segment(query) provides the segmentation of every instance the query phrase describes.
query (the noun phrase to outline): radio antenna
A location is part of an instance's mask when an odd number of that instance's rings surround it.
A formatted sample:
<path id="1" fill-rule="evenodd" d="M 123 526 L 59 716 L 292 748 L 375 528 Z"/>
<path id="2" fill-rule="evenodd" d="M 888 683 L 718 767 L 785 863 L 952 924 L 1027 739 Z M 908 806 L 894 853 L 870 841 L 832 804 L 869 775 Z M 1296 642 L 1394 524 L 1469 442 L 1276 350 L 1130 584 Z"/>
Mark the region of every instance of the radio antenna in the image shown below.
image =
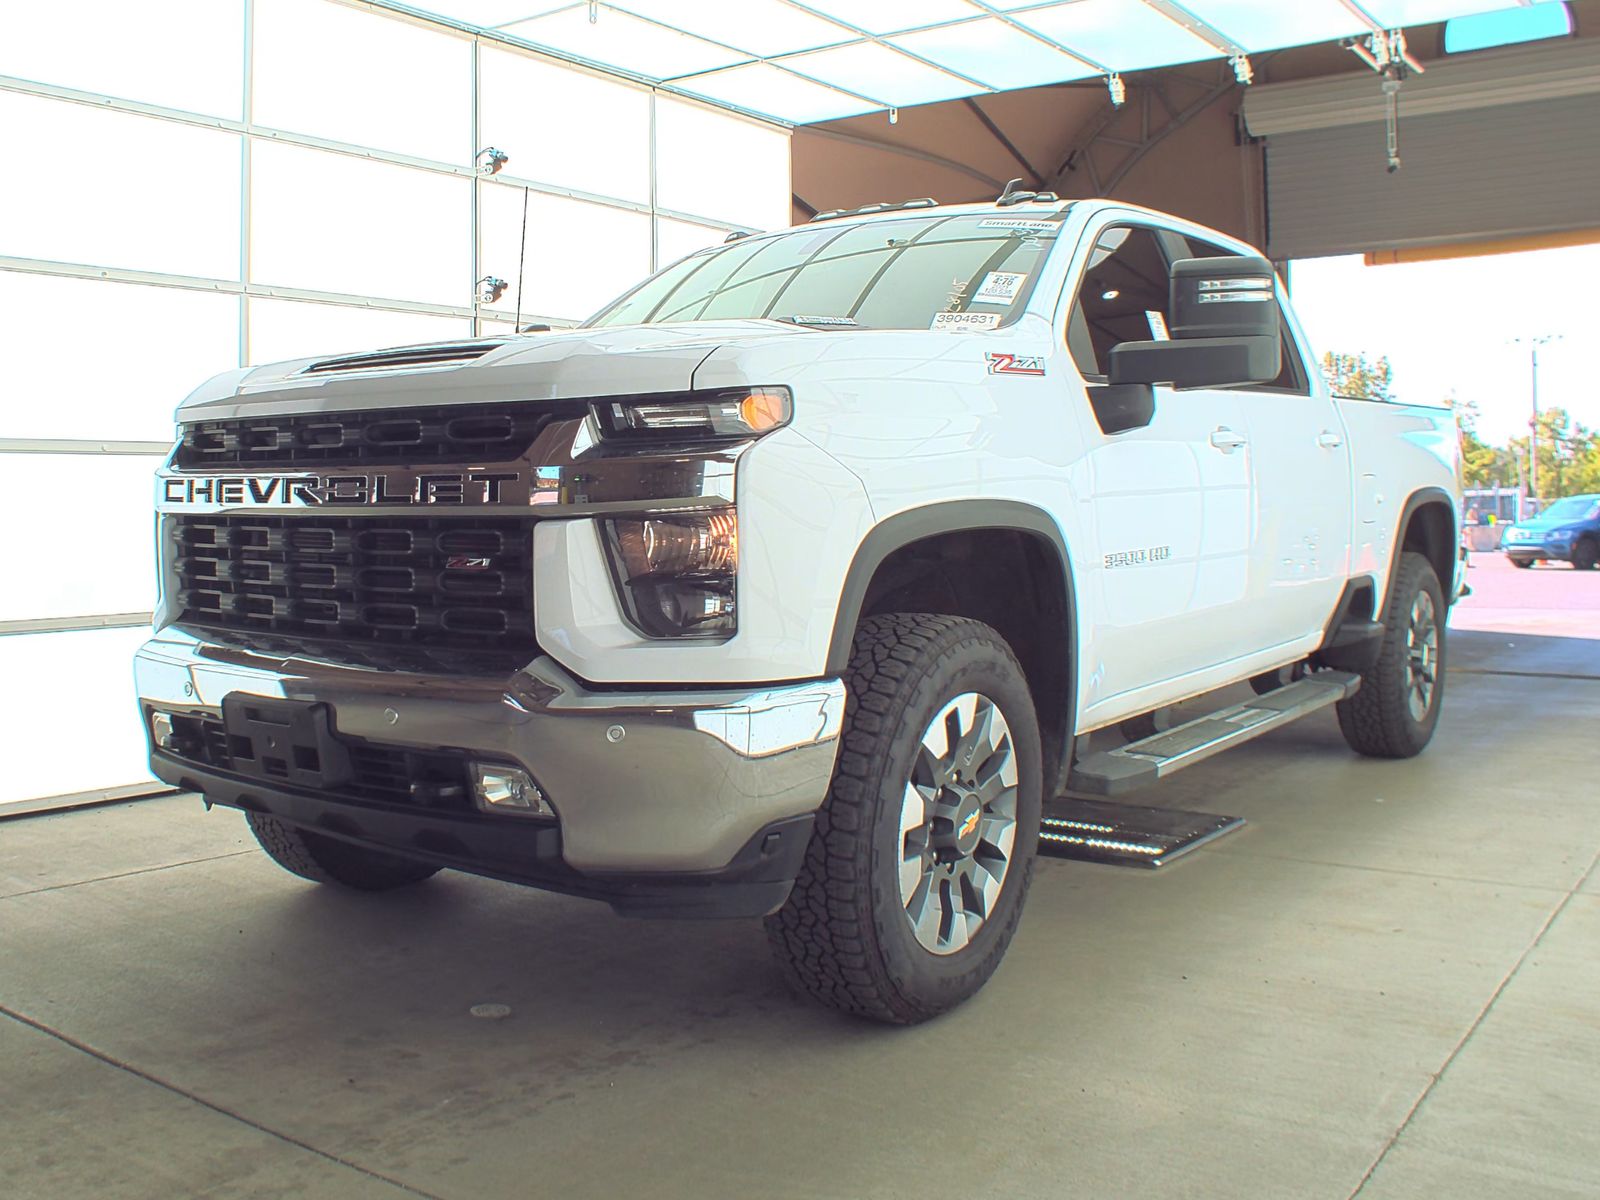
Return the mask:
<path id="1" fill-rule="evenodd" d="M 522 211 L 521 234 L 519 249 L 519 263 L 517 279 L 517 288 L 516 309 L 513 328 L 515 332 L 520 332 L 520 319 L 522 303 L 524 266 L 526 249 L 526 236 L 528 201 L 529 190 L 525 185 Z"/>

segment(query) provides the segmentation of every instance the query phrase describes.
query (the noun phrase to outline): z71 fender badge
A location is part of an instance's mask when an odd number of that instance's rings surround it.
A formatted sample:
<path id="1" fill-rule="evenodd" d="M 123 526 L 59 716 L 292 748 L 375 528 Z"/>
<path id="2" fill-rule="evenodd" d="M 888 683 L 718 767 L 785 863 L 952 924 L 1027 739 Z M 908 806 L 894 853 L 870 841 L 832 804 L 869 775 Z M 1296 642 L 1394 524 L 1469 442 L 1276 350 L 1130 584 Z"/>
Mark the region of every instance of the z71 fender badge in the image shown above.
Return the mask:
<path id="1" fill-rule="evenodd" d="M 1036 355 L 1020 355 L 1004 352 L 988 352 L 985 356 L 989 373 L 1035 376 L 1042 376 L 1046 374 L 1045 357 Z"/>

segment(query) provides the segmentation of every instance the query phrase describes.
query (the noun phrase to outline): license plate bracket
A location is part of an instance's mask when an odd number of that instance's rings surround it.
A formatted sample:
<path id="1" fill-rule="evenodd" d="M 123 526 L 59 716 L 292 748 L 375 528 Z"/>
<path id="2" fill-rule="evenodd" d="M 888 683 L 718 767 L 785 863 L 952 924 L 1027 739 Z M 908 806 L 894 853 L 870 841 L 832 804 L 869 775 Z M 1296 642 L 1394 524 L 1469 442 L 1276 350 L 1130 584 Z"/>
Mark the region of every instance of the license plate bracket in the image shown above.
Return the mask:
<path id="1" fill-rule="evenodd" d="M 270 698 L 235 692 L 224 696 L 221 706 L 231 765 L 238 773 L 306 788 L 329 789 L 349 781 L 354 773 L 347 748 L 334 735 L 329 705 L 321 702 Z"/>

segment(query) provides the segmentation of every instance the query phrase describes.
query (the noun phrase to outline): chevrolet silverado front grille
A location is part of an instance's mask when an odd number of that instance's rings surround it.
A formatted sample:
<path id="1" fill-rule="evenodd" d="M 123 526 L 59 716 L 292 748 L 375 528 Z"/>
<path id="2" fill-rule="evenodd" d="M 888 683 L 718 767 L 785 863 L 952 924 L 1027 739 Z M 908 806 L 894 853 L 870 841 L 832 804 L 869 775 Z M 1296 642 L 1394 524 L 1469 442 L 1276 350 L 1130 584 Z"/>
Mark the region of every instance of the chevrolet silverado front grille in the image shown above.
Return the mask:
<path id="1" fill-rule="evenodd" d="M 532 523 L 515 518 L 180 516 L 171 522 L 181 622 L 197 626 L 357 642 L 495 651 L 524 661 L 536 652 L 532 607 Z"/>
<path id="2" fill-rule="evenodd" d="M 375 410 L 254 417 L 197 422 L 184 425 L 174 464 L 185 470 L 354 464 L 501 463 L 525 454 L 540 431 L 558 416 L 582 415 L 582 405 L 516 403 Z"/>

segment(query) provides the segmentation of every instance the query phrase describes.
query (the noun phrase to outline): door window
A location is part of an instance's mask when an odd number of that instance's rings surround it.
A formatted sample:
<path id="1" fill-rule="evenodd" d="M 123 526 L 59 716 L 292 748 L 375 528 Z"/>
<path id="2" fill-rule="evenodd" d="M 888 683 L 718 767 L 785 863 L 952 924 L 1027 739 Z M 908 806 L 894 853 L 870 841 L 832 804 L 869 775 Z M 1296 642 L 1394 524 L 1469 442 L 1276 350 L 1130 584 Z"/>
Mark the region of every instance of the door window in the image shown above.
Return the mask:
<path id="1" fill-rule="evenodd" d="M 1082 277 L 1069 318 L 1067 336 L 1070 353 L 1083 376 L 1103 377 L 1107 374 L 1110 348 L 1122 342 L 1165 337 L 1169 292 L 1168 265 L 1155 229 L 1142 226 L 1110 226 L 1099 234 Z"/>

